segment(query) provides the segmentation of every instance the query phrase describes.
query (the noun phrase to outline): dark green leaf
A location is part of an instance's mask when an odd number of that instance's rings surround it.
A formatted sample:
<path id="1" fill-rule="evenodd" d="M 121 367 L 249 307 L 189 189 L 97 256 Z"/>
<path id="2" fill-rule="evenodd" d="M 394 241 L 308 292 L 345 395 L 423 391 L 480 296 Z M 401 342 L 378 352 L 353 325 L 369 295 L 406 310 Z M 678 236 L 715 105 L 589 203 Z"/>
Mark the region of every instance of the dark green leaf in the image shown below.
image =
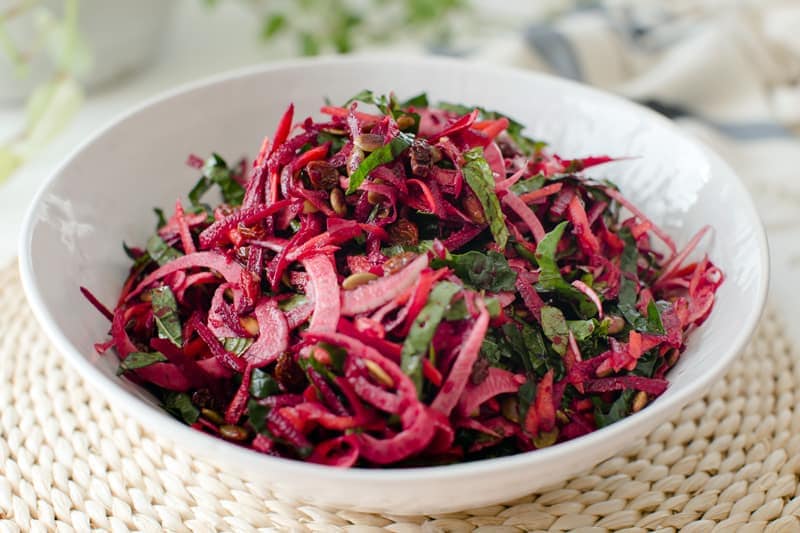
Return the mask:
<path id="1" fill-rule="evenodd" d="M 133 270 L 138 271 L 151 262 L 152 260 L 150 256 L 146 251 L 137 256 L 134 254 L 132 249 L 123 241 L 123 248 L 126 254 L 130 259 L 134 260 L 132 267 Z"/>
<path id="2" fill-rule="evenodd" d="M 636 244 L 628 228 L 623 228 L 619 233 L 625 245 L 621 258 L 620 268 L 626 275 L 621 276 L 617 307 L 629 324 L 638 331 L 659 334 L 663 334 L 664 330 L 658 306 L 654 301 L 650 301 L 647 308 L 647 316 L 642 316 L 637 307 L 638 297 L 637 291 L 638 283 L 638 269 L 637 265 L 638 251 Z"/>
<path id="3" fill-rule="evenodd" d="M 566 352 L 568 341 L 568 336 L 569 330 L 563 314 L 560 309 L 550 306 L 542 306 L 541 311 L 542 328 L 546 337 L 551 340 L 553 348 L 558 354 L 562 355 Z"/>
<path id="4" fill-rule="evenodd" d="M 509 350 L 517 355 L 527 373 L 535 373 L 541 377 L 551 368 L 554 372 L 554 376 L 557 380 L 564 376 L 564 369 L 563 362 L 559 354 L 548 350 L 541 332 L 538 327 L 521 321 L 513 323 L 508 323 L 503 326 L 502 331 Z"/>
<path id="5" fill-rule="evenodd" d="M 594 316 L 597 312 L 596 307 L 586 296 L 563 279 L 555 257 L 558 244 L 569 221 L 563 221 L 547 234 L 537 246 L 535 257 L 540 269 L 539 279 L 537 283 L 537 290 L 545 292 L 556 292 L 577 306 L 579 313 L 584 317 Z"/>
<path id="6" fill-rule="evenodd" d="M 205 162 L 202 170 L 204 176 L 213 183 L 219 186 L 224 202 L 230 205 L 241 205 L 244 195 L 244 189 L 234 178 L 234 172 L 228 166 L 224 159 L 214 152 Z"/>
<path id="7" fill-rule="evenodd" d="M 628 275 L 622 275 L 620 281 L 620 286 L 617 305 L 624 318 L 637 330 L 647 328 L 646 320 L 637 310 L 636 305 L 638 298 L 638 271 L 637 266 L 638 252 L 635 241 L 628 228 L 623 228 L 618 234 L 625 244 L 625 247 L 621 255 L 621 261 L 620 266 L 623 273 Z"/>
<path id="8" fill-rule="evenodd" d="M 498 299 L 493 297 L 484 298 L 484 302 L 490 317 L 490 318 L 494 318 L 499 317 L 502 312 L 502 308 Z"/>
<path id="9" fill-rule="evenodd" d="M 514 243 L 514 248 L 521 257 L 529 261 L 533 266 L 538 268 L 538 263 L 535 256 L 535 253 L 530 251 L 529 249 L 517 242 Z"/>
<path id="10" fill-rule="evenodd" d="M 262 405 L 255 400 L 251 399 L 247 403 L 248 419 L 249 423 L 258 434 L 268 434 L 266 426 L 266 418 L 269 412 L 269 407 Z"/>
<path id="11" fill-rule="evenodd" d="M 541 189 L 544 185 L 546 178 L 542 175 L 536 175 L 536 176 L 519 181 L 510 187 L 510 191 L 515 194 L 520 195 L 537 190 Z"/>
<path id="12" fill-rule="evenodd" d="M 519 388 L 518 395 L 518 404 L 520 423 L 524 427 L 525 420 L 530 406 L 534 403 L 537 391 L 537 385 L 536 378 L 531 377 Z"/>
<path id="13" fill-rule="evenodd" d="M 162 285 L 151 290 L 151 302 L 154 318 L 157 326 L 159 338 L 169 339 L 174 344 L 179 347 L 183 344 L 181 325 L 177 310 L 177 303 L 175 297 L 170 288 L 166 285 Z"/>
<path id="14" fill-rule="evenodd" d="M 473 109 L 477 109 L 481 112 L 481 116 L 479 118 L 483 119 L 483 115 L 484 111 L 480 107 L 468 106 L 461 104 L 457 104 L 446 102 L 439 102 L 436 107 L 443 110 L 452 112 L 461 115 L 463 115 L 471 113 Z"/>
<path id="15" fill-rule="evenodd" d="M 467 307 L 464 299 L 460 299 L 452 304 L 446 309 L 444 316 L 444 320 L 449 321 L 465 320 L 471 316 Z M 502 312 L 499 300 L 493 297 L 484 297 L 484 302 L 490 317 L 495 318 L 499 316 Z"/>
<path id="16" fill-rule="evenodd" d="M 153 235 L 147 242 L 146 246 L 146 250 L 150 257 L 162 266 L 175 259 L 183 255 L 177 250 L 167 245 L 163 239 L 157 235 Z"/>
<path id="17" fill-rule="evenodd" d="M 659 306 L 653 299 L 648 303 L 647 310 L 647 328 L 649 333 L 664 334 L 665 330 L 662 321 Z"/>
<path id="18" fill-rule="evenodd" d="M 352 194 L 359 188 L 370 172 L 379 166 L 386 164 L 392 161 L 408 148 L 413 142 L 414 136 L 401 132 L 387 144 L 369 154 L 361 163 L 354 173 L 350 177 L 349 185 L 345 194 Z"/>
<path id="19" fill-rule="evenodd" d="M 123 240 L 122 246 L 125 253 L 128 257 L 129 258 L 133 260 L 137 260 L 139 256 L 137 256 L 134 252 L 132 248 L 130 248 Z"/>
<path id="20" fill-rule="evenodd" d="M 543 141 L 534 140 L 522 134 L 523 126 L 515 121 L 512 120 L 507 128 L 507 132 L 509 136 L 523 153 L 524 154 L 530 156 L 540 151 L 547 146 L 547 143 Z"/>
<path id="21" fill-rule="evenodd" d="M 427 94 L 423 92 L 404 101 L 400 105 L 401 107 L 406 108 L 412 107 L 417 108 L 427 108 L 429 105 Z"/>
<path id="22" fill-rule="evenodd" d="M 627 416 L 630 411 L 630 405 L 635 392 L 631 388 L 623 391 L 620 395 L 611 405 L 608 411 L 604 411 L 600 406 L 595 406 L 595 420 L 598 428 L 607 426 Z"/>
<path id="23" fill-rule="evenodd" d="M 473 288 L 480 290 L 485 290 L 493 292 L 514 290 L 517 277 L 516 272 L 511 269 L 505 257 L 498 252 L 490 251 L 486 254 L 473 250 L 462 254 L 450 254 L 443 260 L 438 259 L 433 261 L 432 268 L 440 268 L 446 266 L 451 267 L 456 275 L 466 284 Z"/>
<path id="24" fill-rule="evenodd" d="M 452 297 L 463 288 L 453 283 L 445 281 L 437 284 L 430 293 L 426 304 L 417 316 L 403 345 L 401 353 L 401 369 L 413 380 L 420 395 L 422 391 L 422 359 L 427 355 L 430 344 L 436 330 Z"/>
<path id="25" fill-rule="evenodd" d="M 277 381 L 267 372 L 260 369 L 254 369 L 252 373 L 249 389 L 250 394 L 254 397 L 259 399 L 276 394 L 280 392 L 280 387 Z"/>
<path id="26" fill-rule="evenodd" d="M 567 320 L 566 323 L 568 328 L 573 334 L 577 342 L 581 342 L 591 337 L 597 329 L 597 325 L 595 321 L 591 319 L 587 320 Z"/>
<path id="27" fill-rule="evenodd" d="M 347 137 L 344 135 L 338 135 L 330 132 L 320 131 L 317 136 L 317 145 L 323 144 L 327 142 L 331 142 L 331 153 L 338 153 L 347 142 Z"/>
<path id="28" fill-rule="evenodd" d="M 192 424 L 196 422 L 199 417 L 200 411 L 191 401 L 190 396 L 186 393 L 182 393 L 170 391 L 165 391 L 162 402 L 162 406 L 172 415 L 188 424 Z"/>
<path id="29" fill-rule="evenodd" d="M 432 249 L 434 240 L 420 240 L 417 245 L 405 245 L 397 244 L 382 248 L 382 253 L 387 256 L 390 257 L 406 252 L 411 252 L 419 254 L 426 253 Z"/>
<path id="30" fill-rule="evenodd" d="M 253 338 L 235 337 L 227 337 L 222 339 L 222 343 L 225 350 L 238 356 L 242 355 L 254 342 Z"/>
<path id="31" fill-rule="evenodd" d="M 502 346 L 507 348 L 509 352 L 514 354 L 518 357 L 527 373 L 530 373 L 535 371 L 531 354 L 535 351 L 539 351 L 535 348 L 529 348 L 526 344 L 525 335 L 522 330 L 528 326 L 524 323 L 521 322 L 517 323 L 507 323 L 502 326 L 503 340 Z M 541 353 L 546 353 L 546 348 L 542 340 Z"/>
<path id="32" fill-rule="evenodd" d="M 154 213 L 156 214 L 157 220 L 157 226 L 156 228 L 157 230 L 166 225 L 167 221 L 163 211 L 161 208 L 155 207 L 157 208 L 153 208 Z"/>
<path id="33" fill-rule="evenodd" d="M 505 218 L 501 209 L 499 200 L 494 190 L 495 182 L 491 169 L 484 157 L 482 148 L 476 147 L 463 153 L 465 163 L 462 169 L 464 178 L 481 203 L 486 218 L 495 241 L 501 250 L 505 249 L 509 237 L 509 233 L 505 223 Z"/>
<path id="34" fill-rule="evenodd" d="M 188 197 L 193 207 L 200 205 L 200 200 L 203 195 L 209 190 L 212 184 L 210 180 L 204 176 L 202 176 L 190 191 Z"/>
<path id="35" fill-rule="evenodd" d="M 656 370 L 661 359 L 658 355 L 658 349 L 653 349 L 643 354 L 638 360 L 636 367 L 631 373 L 635 375 L 652 378 Z"/>
<path id="36" fill-rule="evenodd" d="M 560 285 L 565 282 L 561 274 L 555 258 L 556 251 L 560 240 L 569 222 L 565 220 L 559 224 L 551 231 L 538 243 L 536 251 L 536 260 L 540 267 L 540 272 L 538 284 L 540 289 L 547 290 L 554 290 Z"/>
<path id="37" fill-rule="evenodd" d="M 150 353 L 146 352 L 132 352 L 118 365 L 117 375 L 120 375 L 127 371 L 134 370 L 146 367 L 158 362 L 164 362 L 168 360 L 161 352 L 154 352 Z"/>
<path id="38" fill-rule="evenodd" d="M 373 105 L 379 109 L 384 115 L 393 115 L 393 103 L 391 99 L 385 95 L 376 95 L 373 91 L 365 89 L 355 95 L 348 100 L 343 107 L 347 108 L 352 103 L 356 101 Z"/>
<path id="39" fill-rule="evenodd" d="M 506 369 L 508 365 L 504 362 L 511 358 L 511 354 L 502 340 L 490 333 L 488 333 L 484 339 L 480 351 L 481 356 L 489 362 L 492 366 Z"/>

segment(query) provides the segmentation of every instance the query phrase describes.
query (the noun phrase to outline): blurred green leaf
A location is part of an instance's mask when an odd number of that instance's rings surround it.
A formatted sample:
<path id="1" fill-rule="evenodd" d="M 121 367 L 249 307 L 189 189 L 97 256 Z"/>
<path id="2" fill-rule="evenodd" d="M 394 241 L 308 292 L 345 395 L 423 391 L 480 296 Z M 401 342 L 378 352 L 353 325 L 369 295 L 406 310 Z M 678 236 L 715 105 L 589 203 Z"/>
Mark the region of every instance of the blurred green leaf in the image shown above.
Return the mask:
<path id="1" fill-rule="evenodd" d="M 38 150 L 65 126 L 77 111 L 83 100 L 83 90 L 76 80 L 69 77 L 60 77 L 36 89 L 28 101 L 25 146 L 26 153 Z"/>
<path id="2" fill-rule="evenodd" d="M 0 183 L 7 178 L 28 159 L 37 152 L 69 122 L 78 109 L 83 99 L 83 90 L 74 79 L 67 77 L 60 77 L 43 84 L 35 89 L 28 99 L 26 106 L 26 119 L 22 134 L 12 142 L 0 146 Z"/>
<path id="3" fill-rule="evenodd" d="M 299 34 L 301 53 L 305 56 L 312 56 L 319 55 L 320 51 L 320 44 L 317 38 L 312 34 L 308 32 L 303 32 Z"/>
<path id="4" fill-rule="evenodd" d="M 0 146 L 0 183 L 7 179 L 22 163 L 22 159 L 9 148 Z"/>
<path id="5" fill-rule="evenodd" d="M 14 43 L 9 35 L 4 22 L 0 17 L 0 51 L 6 55 L 14 68 L 14 75 L 20 79 L 24 78 L 28 73 L 28 64 L 23 54 Z"/>
<path id="6" fill-rule="evenodd" d="M 287 17 L 282 13 L 274 13 L 265 17 L 262 25 L 261 36 L 267 40 L 271 39 L 287 27 Z"/>
<path id="7" fill-rule="evenodd" d="M 58 71 L 71 74 L 78 77 L 88 74 L 92 66 L 92 57 L 89 46 L 78 32 L 78 0 L 64 0 L 64 16 L 60 19 L 49 9 L 42 7 L 36 9 L 34 13 L 34 20 L 37 30 L 44 38 L 45 48 L 51 60 Z"/>
<path id="8" fill-rule="evenodd" d="M 291 9 L 284 3 L 278 5 L 266 1 L 251 0 L 252 5 L 261 8 L 262 20 L 260 31 L 262 39 L 269 41 L 282 33 L 291 33 L 302 55 L 311 56 L 330 50 L 340 53 L 349 53 L 358 46 L 390 41 L 398 37 L 406 38 L 415 33 L 429 40 L 434 39 L 429 30 L 435 29 L 437 42 L 441 44 L 443 35 L 453 36 L 448 14 L 469 8 L 468 3 L 463 0 L 405 0 L 398 2 L 383 0 L 299 0 L 291 4 Z M 214 6 L 220 2 L 212 0 L 203 0 L 207 5 Z"/>

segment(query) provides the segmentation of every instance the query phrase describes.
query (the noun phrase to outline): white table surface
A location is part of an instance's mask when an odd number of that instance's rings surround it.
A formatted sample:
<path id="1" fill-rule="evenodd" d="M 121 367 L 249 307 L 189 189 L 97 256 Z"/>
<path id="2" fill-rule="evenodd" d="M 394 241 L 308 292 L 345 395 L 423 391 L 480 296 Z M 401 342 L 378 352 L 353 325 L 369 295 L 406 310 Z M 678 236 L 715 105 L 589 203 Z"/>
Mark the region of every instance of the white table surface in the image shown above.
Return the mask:
<path id="1" fill-rule="evenodd" d="M 213 12 L 202 8 L 198 0 L 186 0 L 179 3 L 172 31 L 165 41 L 157 61 L 146 69 L 108 86 L 92 92 L 76 117 L 62 133 L 0 188 L 0 264 L 5 264 L 15 257 L 20 226 L 25 212 L 37 189 L 77 144 L 130 107 L 167 89 L 183 83 L 227 70 L 279 58 L 282 52 L 279 47 L 266 47 L 256 42 L 260 22 L 240 3 L 223 3 Z M 771 169 L 744 168 L 738 164 L 741 154 L 725 145 L 724 140 L 710 131 L 693 127 L 691 131 L 713 146 L 740 172 L 755 198 L 760 212 L 767 225 L 771 251 L 771 301 L 791 320 L 800 298 L 800 284 L 796 281 L 800 272 L 800 189 L 796 175 L 799 161 L 783 161 L 778 153 L 773 161 L 786 163 Z M 0 138 L 6 138 L 20 127 L 23 112 L 17 108 L 0 108 Z M 800 322 L 792 321 L 788 324 L 791 334 L 800 340 Z M 767 186 L 757 179 L 761 172 L 769 172 L 772 178 Z M 787 141 L 786 153 L 797 154 L 797 141 Z M 761 148 L 756 144 L 747 149 L 756 151 Z"/>

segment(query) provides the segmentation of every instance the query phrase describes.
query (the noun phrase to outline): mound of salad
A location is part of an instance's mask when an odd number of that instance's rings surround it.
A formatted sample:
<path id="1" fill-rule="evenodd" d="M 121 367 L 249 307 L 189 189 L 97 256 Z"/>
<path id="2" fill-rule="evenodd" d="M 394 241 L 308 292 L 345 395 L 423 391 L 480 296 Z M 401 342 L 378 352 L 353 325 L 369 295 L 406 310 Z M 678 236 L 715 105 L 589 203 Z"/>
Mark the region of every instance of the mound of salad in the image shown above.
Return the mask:
<path id="1" fill-rule="evenodd" d="M 707 318 L 724 275 L 707 257 L 689 261 L 708 228 L 704 228 L 681 249 L 609 181 L 588 178 L 582 170 L 613 161 L 609 156 L 564 159 L 523 134 L 521 124 L 497 112 L 451 104 L 429 105 L 425 93 L 406 101 L 363 91 L 341 106 L 322 106 L 323 120 L 296 120 L 291 104 L 251 165 L 243 161 L 231 166 L 216 153 L 204 160 L 192 155 L 187 162 L 202 175 L 184 203 L 179 200 L 168 218 L 157 208 L 158 228 L 143 248 L 124 246 L 134 265 L 112 312 L 85 289 L 81 291 L 110 321 L 110 340 L 95 346 L 100 354 L 114 348 L 120 360 L 119 374 L 153 392 L 166 410 L 193 428 L 266 454 L 340 467 L 427 466 L 503 456 L 550 446 L 592 432 L 642 409 L 667 389 L 666 373 L 678 362 L 690 331 Z M 212 187 L 221 193 L 222 203 L 210 206 L 202 200 Z"/>

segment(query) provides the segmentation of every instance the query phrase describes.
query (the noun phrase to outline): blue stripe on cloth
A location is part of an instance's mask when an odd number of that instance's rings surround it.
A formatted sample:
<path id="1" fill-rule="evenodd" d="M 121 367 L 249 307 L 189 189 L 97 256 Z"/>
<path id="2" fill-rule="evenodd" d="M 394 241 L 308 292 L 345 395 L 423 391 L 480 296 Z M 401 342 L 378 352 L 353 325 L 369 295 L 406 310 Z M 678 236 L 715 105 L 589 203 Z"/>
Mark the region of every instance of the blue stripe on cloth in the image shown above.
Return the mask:
<path id="1" fill-rule="evenodd" d="M 720 131 L 722 133 L 734 139 L 743 141 L 773 138 L 786 138 L 794 136 L 788 129 L 777 123 L 765 122 L 729 123 L 707 120 L 708 124 Z"/>
<path id="2" fill-rule="evenodd" d="M 425 48 L 426 52 L 432 55 L 457 58 L 464 58 L 475 53 L 475 49 L 471 48 L 457 48 L 448 44 L 436 43 L 426 45 Z"/>
<path id="3" fill-rule="evenodd" d="M 752 122 L 723 122 L 705 117 L 683 106 L 654 99 L 641 100 L 640 103 L 672 119 L 685 118 L 694 119 L 714 128 L 723 134 L 733 139 L 741 141 L 750 141 L 764 139 L 785 138 L 796 137 L 791 131 L 778 123 L 766 121 Z"/>
<path id="4" fill-rule="evenodd" d="M 524 32 L 525 40 L 549 65 L 555 72 L 564 77 L 576 80 L 583 80 L 583 75 L 579 59 L 572 45 L 564 35 L 555 30 L 552 26 L 544 24 L 535 24 L 528 27 Z"/>

